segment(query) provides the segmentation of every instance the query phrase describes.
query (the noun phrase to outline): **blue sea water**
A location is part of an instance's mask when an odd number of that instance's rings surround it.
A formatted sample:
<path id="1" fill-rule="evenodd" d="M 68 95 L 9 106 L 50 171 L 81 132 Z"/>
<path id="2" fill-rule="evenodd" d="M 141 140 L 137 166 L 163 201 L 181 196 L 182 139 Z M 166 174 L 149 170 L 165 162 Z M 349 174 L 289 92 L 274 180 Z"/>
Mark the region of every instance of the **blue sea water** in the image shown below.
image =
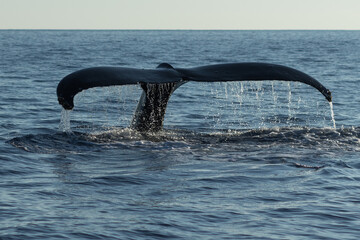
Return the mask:
<path id="1" fill-rule="evenodd" d="M 360 31 L 44 31 L 2 30 L 0 37 L 0 239 L 360 239 L 360 120 L 359 95 Z M 142 134 L 128 128 L 141 92 L 140 86 L 96 88 L 84 91 L 75 97 L 75 108 L 70 114 L 72 132 L 64 132 L 60 124 L 62 108 L 57 102 L 56 89 L 58 82 L 69 73 L 83 68 L 95 66 L 118 66 L 142 68 L 154 68 L 164 61 L 176 67 L 191 67 L 211 64 L 237 62 L 268 62 L 293 67 L 311 75 L 333 92 L 334 123 L 329 104 L 319 92 L 304 84 L 273 81 L 230 83 L 186 83 L 174 92 L 169 103 L 165 119 L 164 131 L 156 134 Z"/>

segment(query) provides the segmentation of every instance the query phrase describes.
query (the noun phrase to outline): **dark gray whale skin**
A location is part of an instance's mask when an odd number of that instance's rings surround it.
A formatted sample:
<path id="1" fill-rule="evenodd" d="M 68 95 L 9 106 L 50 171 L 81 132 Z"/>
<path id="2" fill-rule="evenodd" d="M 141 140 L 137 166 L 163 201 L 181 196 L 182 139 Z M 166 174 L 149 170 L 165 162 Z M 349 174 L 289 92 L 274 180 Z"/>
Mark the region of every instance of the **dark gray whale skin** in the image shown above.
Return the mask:
<path id="1" fill-rule="evenodd" d="M 69 110 L 74 107 L 73 99 L 76 94 L 88 88 L 121 85 L 141 84 L 143 91 L 132 121 L 131 127 L 140 131 L 158 131 L 162 129 L 167 103 L 172 93 L 180 86 L 188 81 L 207 82 L 230 81 L 256 81 L 273 80 L 301 82 L 313 87 L 323 94 L 328 101 L 332 101 L 331 92 L 315 79 L 308 75 L 296 69 L 280 65 L 265 63 L 237 63 L 210 65 L 192 68 L 173 68 L 170 64 L 162 63 L 155 69 L 141 69 L 118 67 L 96 67 L 84 69 L 74 72 L 64 77 L 58 84 L 57 91 L 58 101 L 65 109 Z"/>

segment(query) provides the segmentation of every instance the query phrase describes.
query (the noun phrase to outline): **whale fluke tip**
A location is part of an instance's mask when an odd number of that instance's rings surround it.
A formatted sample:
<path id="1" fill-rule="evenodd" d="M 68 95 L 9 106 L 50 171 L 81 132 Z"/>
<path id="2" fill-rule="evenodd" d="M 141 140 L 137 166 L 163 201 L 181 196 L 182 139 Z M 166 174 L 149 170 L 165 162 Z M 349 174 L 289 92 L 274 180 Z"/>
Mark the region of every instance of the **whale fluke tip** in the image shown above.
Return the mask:
<path id="1" fill-rule="evenodd" d="M 73 99 L 72 99 L 69 101 L 68 101 L 63 97 L 58 97 L 58 101 L 61 106 L 62 104 L 62 107 L 66 110 L 72 110 L 74 106 Z"/>
<path id="2" fill-rule="evenodd" d="M 330 90 L 327 89 L 323 92 L 322 93 L 328 101 L 328 102 L 332 102 L 332 95 Z"/>

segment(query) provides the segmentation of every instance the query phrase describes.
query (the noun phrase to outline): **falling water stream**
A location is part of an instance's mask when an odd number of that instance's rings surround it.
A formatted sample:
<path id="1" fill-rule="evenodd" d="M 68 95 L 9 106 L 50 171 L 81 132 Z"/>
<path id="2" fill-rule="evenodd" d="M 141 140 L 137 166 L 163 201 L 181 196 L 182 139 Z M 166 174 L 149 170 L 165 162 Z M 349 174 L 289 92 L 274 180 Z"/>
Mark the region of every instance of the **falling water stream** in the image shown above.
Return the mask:
<path id="1" fill-rule="evenodd" d="M 62 132 L 71 133 L 70 115 L 71 110 L 66 110 L 63 108 L 62 107 L 61 116 L 61 117 L 59 125 L 59 130 Z"/>
<path id="2" fill-rule="evenodd" d="M 291 85 L 290 82 L 287 83 L 288 87 L 288 116 L 289 114 L 288 119 L 290 120 L 292 117 L 292 112 L 291 108 L 292 102 Z"/>
<path id="3" fill-rule="evenodd" d="M 334 115 L 333 104 L 332 102 L 329 102 L 330 107 L 331 117 L 333 125 L 334 130 L 336 130 L 336 124 Z"/>

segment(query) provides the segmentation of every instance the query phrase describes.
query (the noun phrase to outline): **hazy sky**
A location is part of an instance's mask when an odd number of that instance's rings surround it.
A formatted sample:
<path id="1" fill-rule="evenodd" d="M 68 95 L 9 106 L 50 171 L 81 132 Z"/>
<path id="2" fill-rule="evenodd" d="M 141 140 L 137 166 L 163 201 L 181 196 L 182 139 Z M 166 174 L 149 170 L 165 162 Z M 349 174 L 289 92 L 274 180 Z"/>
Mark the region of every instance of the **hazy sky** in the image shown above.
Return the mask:
<path id="1" fill-rule="evenodd" d="M 355 29 L 360 30 L 360 0 L 0 0 L 0 29 L 137 29 Z"/>

